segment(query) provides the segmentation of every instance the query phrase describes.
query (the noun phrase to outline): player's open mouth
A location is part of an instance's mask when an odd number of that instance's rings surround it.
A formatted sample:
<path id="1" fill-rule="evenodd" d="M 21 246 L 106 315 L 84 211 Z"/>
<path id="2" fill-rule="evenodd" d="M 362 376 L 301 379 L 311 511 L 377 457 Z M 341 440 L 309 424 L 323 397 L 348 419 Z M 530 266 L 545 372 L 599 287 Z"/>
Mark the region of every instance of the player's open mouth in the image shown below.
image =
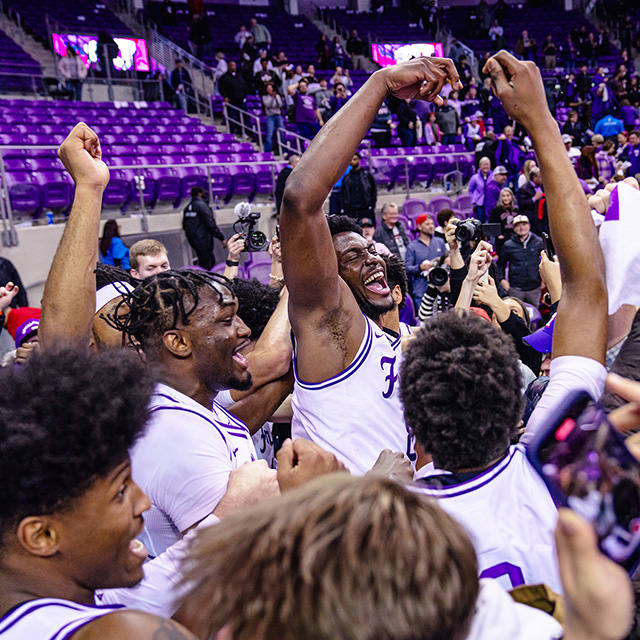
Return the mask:
<path id="1" fill-rule="evenodd" d="M 130 541 L 129 546 L 129 550 L 132 554 L 141 559 L 144 560 L 148 557 L 148 552 L 146 546 L 138 539 L 135 538 Z"/>
<path id="2" fill-rule="evenodd" d="M 390 293 L 390 289 L 385 279 L 383 269 L 378 269 L 368 276 L 363 283 L 366 289 L 378 295 L 387 295 Z"/>
<path id="3" fill-rule="evenodd" d="M 233 356 L 233 360 L 240 366 L 244 369 L 248 369 L 249 365 L 249 360 L 240 352 L 243 350 L 249 345 L 249 341 L 242 343 L 234 352 Z"/>

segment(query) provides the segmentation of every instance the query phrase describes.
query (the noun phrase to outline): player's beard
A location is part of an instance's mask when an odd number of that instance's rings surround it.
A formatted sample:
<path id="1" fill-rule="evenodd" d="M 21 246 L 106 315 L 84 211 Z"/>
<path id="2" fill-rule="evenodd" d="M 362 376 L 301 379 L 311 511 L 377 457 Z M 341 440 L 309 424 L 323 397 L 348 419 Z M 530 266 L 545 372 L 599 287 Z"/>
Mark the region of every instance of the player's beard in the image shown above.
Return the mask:
<path id="1" fill-rule="evenodd" d="M 380 316 L 394 309 L 395 305 L 393 298 L 389 295 L 389 302 L 374 303 L 363 297 L 358 292 L 353 291 L 354 296 L 359 307 L 364 315 L 375 321 L 379 320 Z"/>

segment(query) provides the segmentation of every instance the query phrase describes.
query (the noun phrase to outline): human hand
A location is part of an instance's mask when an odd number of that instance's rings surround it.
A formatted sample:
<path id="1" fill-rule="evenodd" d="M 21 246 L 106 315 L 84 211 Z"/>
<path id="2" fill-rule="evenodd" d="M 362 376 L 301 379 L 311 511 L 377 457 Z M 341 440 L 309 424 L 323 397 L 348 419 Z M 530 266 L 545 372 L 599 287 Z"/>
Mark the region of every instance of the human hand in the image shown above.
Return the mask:
<path id="1" fill-rule="evenodd" d="M 244 237 L 240 234 L 234 234 L 227 242 L 228 260 L 234 261 L 238 261 L 241 253 L 245 250 L 245 242 Z"/>
<path id="2" fill-rule="evenodd" d="M 463 85 L 460 81 L 458 73 L 452 60 L 447 58 L 419 57 L 407 62 L 385 68 L 380 71 L 383 75 L 387 90 L 399 99 L 422 99 L 440 105 L 444 103 L 438 94 L 447 81 L 454 90 L 462 89 Z"/>
<path id="3" fill-rule="evenodd" d="M 478 282 L 475 288 L 473 297 L 474 301 L 488 306 L 493 309 L 493 308 L 501 303 L 501 299 L 498 293 L 494 280 L 489 275 L 486 281 Z"/>
<path id="4" fill-rule="evenodd" d="M 414 124 L 415 123 L 411 122 L 410 121 L 408 125 L 409 129 L 413 129 L 414 128 Z"/>
<path id="5" fill-rule="evenodd" d="M 562 289 L 562 281 L 561 279 L 560 266 L 556 255 L 553 260 L 549 260 L 547 253 L 543 250 L 540 257 L 539 272 L 542 281 L 546 286 L 551 298 L 552 303 L 560 300 Z"/>
<path id="6" fill-rule="evenodd" d="M 384 449 L 378 457 L 372 468 L 368 471 L 366 475 L 375 475 L 385 477 L 403 484 L 410 483 L 413 479 L 413 470 L 408 459 L 400 452 Z"/>
<path id="7" fill-rule="evenodd" d="M 559 513 L 555 534 L 556 550 L 560 574 L 563 586 L 566 609 L 564 640 L 620 640 L 626 636 L 632 624 L 634 598 L 629 578 L 624 569 L 599 552 L 595 533 L 592 526 L 570 509 L 562 508 Z"/>
<path id="8" fill-rule="evenodd" d="M 272 263 L 277 262 L 281 262 L 281 246 L 279 241 L 277 235 L 274 235 L 271 240 L 269 245 L 268 252 L 272 259 Z"/>
<path id="9" fill-rule="evenodd" d="M 536 191 L 533 197 L 533 200 L 537 202 L 539 200 L 544 196 L 544 193 L 540 191 Z"/>
<path id="10" fill-rule="evenodd" d="M 511 288 L 510 285 L 509 281 L 506 279 L 502 279 L 500 283 L 503 289 L 508 292 L 510 289 Z"/>
<path id="11" fill-rule="evenodd" d="M 280 489 L 284 491 L 295 488 L 319 476 L 339 471 L 346 471 L 344 465 L 331 453 L 312 442 L 304 439 L 299 438 L 294 441 L 287 438 L 277 454 L 277 476 Z"/>
<path id="12" fill-rule="evenodd" d="M 223 248 L 227 248 L 228 244 L 228 242 L 226 239 L 222 241 L 222 244 Z"/>
<path id="13" fill-rule="evenodd" d="M 33 354 L 39 351 L 40 346 L 38 341 L 24 343 L 16 349 L 15 364 L 24 365 Z"/>
<path id="14" fill-rule="evenodd" d="M 420 265 L 420 270 L 423 272 L 427 272 L 427 273 L 433 269 L 434 265 L 433 261 L 428 259 L 423 261 L 422 261 Z"/>
<path id="15" fill-rule="evenodd" d="M 515 119 L 521 123 L 530 134 L 545 128 L 552 124 L 557 130 L 557 125 L 549 110 L 540 71 L 532 61 L 520 61 L 505 50 L 501 50 L 489 59 L 484 66 L 483 71 L 491 76 L 491 85 L 495 95 L 499 98 L 510 118 Z"/>
<path id="16" fill-rule="evenodd" d="M 19 291 L 19 287 L 10 281 L 4 286 L 0 288 L 0 313 L 10 306 L 12 302 L 17 295 Z"/>
<path id="17" fill-rule="evenodd" d="M 73 179 L 77 187 L 86 186 L 103 190 L 109 182 L 109 171 L 102 159 L 101 146 L 97 134 L 84 123 L 80 122 L 74 127 L 58 149 L 58 156 Z"/>
<path id="18" fill-rule="evenodd" d="M 448 222 L 444 232 L 446 241 L 451 250 L 456 250 L 460 247 L 457 239 L 455 236 L 457 225 L 460 221 L 456 218 L 451 218 Z"/>
<path id="19" fill-rule="evenodd" d="M 588 203 L 591 209 L 595 209 L 599 214 L 605 214 L 610 205 L 610 197 L 611 193 L 619 184 L 615 182 L 607 184 L 603 189 L 599 189 L 594 195 L 589 196 Z M 622 181 L 626 183 L 632 187 L 632 188 L 639 189 L 638 181 L 632 177 L 628 177 Z"/>
<path id="20" fill-rule="evenodd" d="M 606 386 L 607 390 L 619 396 L 628 402 L 609 413 L 608 418 L 610 422 L 617 430 L 626 432 L 633 431 L 637 431 L 640 427 L 640 383 L 623 377 L 611 372 L 606 379 Z M 640 455 L 636 455 L 639 443 L 637 439 L 631 442 L 637 450 L 632 452 L 640 459 Z M 627 444 L 629 447 L 629 440 Z"/>
<path id="21" fill-rule="evenodd" d="M 473 282 L 477 283 L 487 272 L 492 260 L 491 254 L 492 250 L 492 246 L 487 241 L 480 241 L 477 246 L 471 257 L 468 270 L 467 278 Z"/>
<path id="22" fill-rule="evenodd" d="M 279 495 L 280 491 L 277 478 L 277 472 L 269 468 L 265 460 L 260 460 L 255 462 L 245 463 L 230 473 L 226 492 L 212 513 L 221 519 L 232 513 L 258 503 L 268 498 Z"/>

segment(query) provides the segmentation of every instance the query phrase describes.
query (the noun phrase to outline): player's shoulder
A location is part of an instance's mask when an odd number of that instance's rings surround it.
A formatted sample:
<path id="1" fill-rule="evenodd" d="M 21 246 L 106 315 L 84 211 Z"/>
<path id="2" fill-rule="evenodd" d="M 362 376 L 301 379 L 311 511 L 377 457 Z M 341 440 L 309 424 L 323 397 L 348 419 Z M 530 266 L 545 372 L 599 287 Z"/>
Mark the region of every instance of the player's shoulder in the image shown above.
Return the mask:
<path id="1" fill-rule="evenodd" d="M 174 640 L 195 640 L 195 636 L 181 625 L 168 619 L 144 612 L 132 610 L 122 610 L 99 617 L 84 626 L 72 636 L 72 640 L 120 640 L 124 638 L 135 638 L 139 640 L 150 640 L 158 638 L 164 638 Z"/>

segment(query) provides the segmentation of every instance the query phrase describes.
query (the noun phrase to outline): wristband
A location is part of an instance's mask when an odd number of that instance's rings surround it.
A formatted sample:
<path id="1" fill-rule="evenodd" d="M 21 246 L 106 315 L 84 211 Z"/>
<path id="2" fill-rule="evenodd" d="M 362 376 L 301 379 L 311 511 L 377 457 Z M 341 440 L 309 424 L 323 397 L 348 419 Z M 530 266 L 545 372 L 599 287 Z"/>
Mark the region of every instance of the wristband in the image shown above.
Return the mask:
<path id="1" fill-rule="evenodd" d="M 284 277 L 280 276 L 277 276 L 272 273 L 270 273 L 269 276 L 269 278 L 275 281 L 280 282 L 284 282 Z"/>
<path id="2" fill-rule="evenodd" d="M 239 266 L 239 262 L 240 261 L 227 259 L 226 261 L 226 265 L 230 267 L 234 267 Z"/>

